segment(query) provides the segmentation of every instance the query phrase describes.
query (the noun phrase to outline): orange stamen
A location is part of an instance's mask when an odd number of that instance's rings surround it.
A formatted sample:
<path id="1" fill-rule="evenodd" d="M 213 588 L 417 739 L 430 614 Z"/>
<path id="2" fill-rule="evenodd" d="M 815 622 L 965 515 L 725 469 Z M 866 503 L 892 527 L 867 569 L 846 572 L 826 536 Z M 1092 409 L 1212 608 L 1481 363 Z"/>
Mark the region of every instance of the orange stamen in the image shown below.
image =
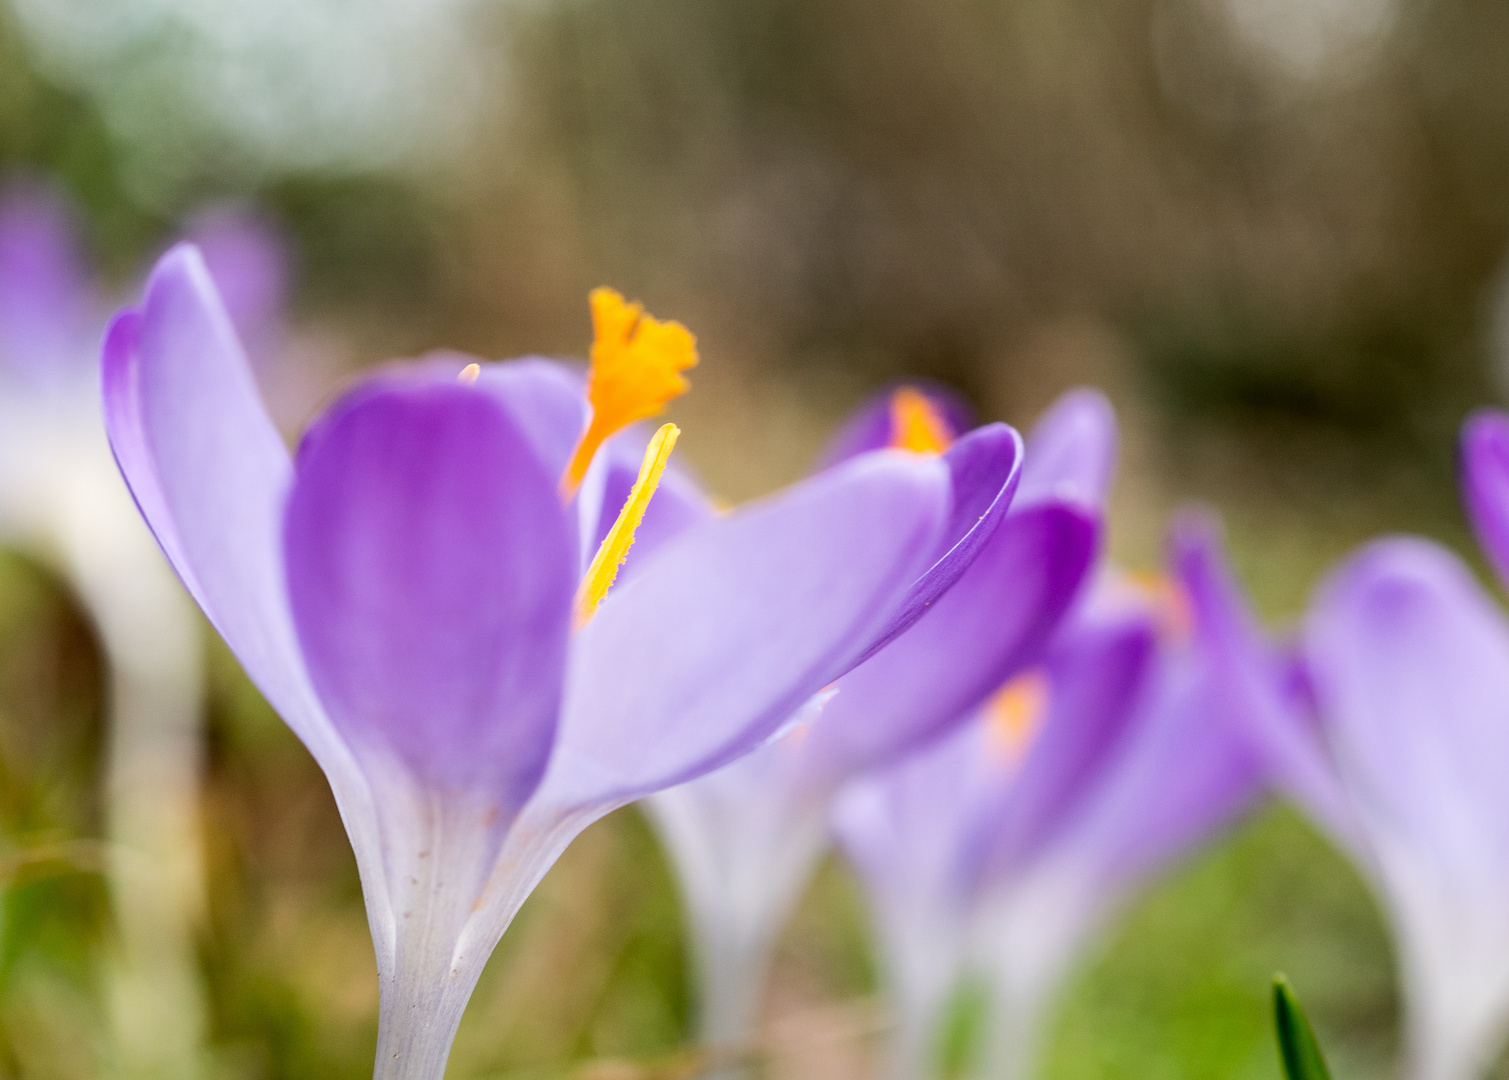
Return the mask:
<path id="1" fill-rule="evenodd" d="M 920 453 L 941 453 L 953 443 L 954 435 L 946 419 L 924 394 L 912 387 L 901 387 L 894 392 L 891 399 L 891 415 L 892 431 L 890 447 Z"/>
<path id="2" fill-rule="evenodd" d="M 561 481 L 563 491 L 569 498 L 580 484 L 601 442 L 627 425 L 659 414 L 667 403 L 690 388 L 681 372 L 697 365 L 696 338 L 680 323 L 659 321 L 645 313 L 641 304 L 626 302 L 623 296 L 610 288 L 596 288 L 589 294 L 594 330 L 587 394 L 593 417 L 577 445 Z"/>
<path id="3" fill-rule="evenodd" d="M 1045 674 L 1038 669 L 1016 677 L 999 690 L 986 705 L 988 744 L 1012 769 L 1019 765 L 1030 748 L 1045 717 L 1050 699 L 1050 684 Z"/>

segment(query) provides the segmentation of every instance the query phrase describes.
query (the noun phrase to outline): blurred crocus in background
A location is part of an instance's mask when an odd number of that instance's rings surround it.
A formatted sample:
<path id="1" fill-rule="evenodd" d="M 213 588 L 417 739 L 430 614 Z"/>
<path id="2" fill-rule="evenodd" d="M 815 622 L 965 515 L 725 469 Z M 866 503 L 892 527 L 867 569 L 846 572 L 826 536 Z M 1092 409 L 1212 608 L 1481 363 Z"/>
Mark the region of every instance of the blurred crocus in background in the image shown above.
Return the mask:
<path id="1" fill-rule="evenodd" d="M 1403 991 L 1407 1074 L 1416 1080 L 1462 1080 L 1486 1074 L 1503 1041 L 1509 1008 L 1509 816 L 1505 814 L 1503 777 L 1509 768 L 1509 620 L 1459 557 L 1439 543 L 1396 535 L 1373 541 L 1345 561 L 1318 588 L 1292 658 L 1265 640 L 1254 625 L 1231 575 L 1210 561 L 1198 567 L 1197 603 L 1220 630 L 1234 688 L 1239 688 L 1252 738 L 1270 760 L 1276 780 L 1353 859 L 1371 883 L 1394 929 Z M 1509 416 L 1485 410 L 1463 428 L 1461 477 L 1464 499 L 1490 565 L 1503 573 L 1509 542 Z"/>
<path id="2" fill-rule="evenodd" d="M 958 584 L 911 629 L 830 688 L 783 738 L 716 773 L 658 794 L 646 803 L 677 872 L 696 961 L 700 1036 L 710 1044 L 741 1045 L 754 1035 L 769 962 L 778 936 L 829 843 L 828 814 L 833 794 L 852 777 L 887 764 L 948 734 L 1012 673 L 1033 662 L 1075 597 L 1096 550 L 1104 484 L 1114 453 L 1114 421 L 1103 397 L 1077 390 L 1051 409 L 1028 440 L 1021 484 L 1001 491 L 988 512 L 1003 516 Z M 828 469 L 885 446 L 939 454 L 964 470 L 992 444 L 1016 438 L 1001 424 L 966 432 L 969 412 L 955 397 L 935 388 L 908 385 L 883 392 L 855 413 L 834 438 L 822 459 Z"/>
<path id="3" fill-rule="evenodd" d="M 684 780 L 672 793 L 591 826 L 535 889 L 479 978 L 447 1065 L 454 1078 L 673 1076 L 753 1062 L 772 1080 L 868 1080 L 879 1065 L 924 1072 L 944 1013 L 944 1070 L 1057 1077 L 1244 1077 L 1273 1070 L 1263 990 L 1275 969 L 1293 975 L 1339 1077 L 1462 1077 L 1503 1071 L 1509 893 L 1500 837 L 1501 578 L 1509 578 L 1502 418 L 1476 419 L 1464 445 L 1476 551 L 1454 480 L 1462 417 L 1509 394 L 1509 8 L 1482 0 L 1066 0 L 1024 4 L 879 0 L 371 0 L 111 0 L 0 0 L 0 170 L 54 179 L 84 213 L 87 258 L 34 243 L 0 290 L 2 382 L 0 510 L 0 1074 L 28 1080 L 149 1076 L 354 1080 L 412 1035 L 430 1071 L 503 914 L 578 827 L 614 802 Z M 917 524 L 917 576 L 841 635 L 820 583 L 736 648 L 721 634 L 749 608 L 686 587 L 642 620 L 675 554 L 760 512 L 771 531 L 720 565 L 772 604 L 803 589 L 761 569 L 802 546 L 773 517 L 861 472 L 948 475 L 948 519 L 962 485 L 991 505 L 970 542 L 979 613 L 1045 611 L 1041 587 L 1079 556 L 984 580 L 1054 469 L 1040 432 L 1008 463 L 1010 436 L 972 417 L 1030 425 L 1067 388 L 1091 385 L 1117 404 L 1118 484 L 1094 509 L 1100 558 L 1128 568 L 1161 565 L 1170 513 L 1188 498 L 1218 506 L 1230 543 L 1190 518 L 1175 527 L 1169 588 L 1093 569 L 1050 643 L 1014 624 L 928 636 L 968 594 L 925 587 L 943 540 Z M 102 316 L 181 238 L 195 240 L 255 376 L 224 397 L 178 391 L 224 368 L 188 334 L 166 269 L 141 312 L 141 362 L 120 365 L 147 421 L 131 477 L 181 570 L 234 649 L 206 639 L 202 705 L 125 714 L 130 700 L 190 701 L 199 672 L 193 606 L 166 632 L 125 632 L 96 609 L 177 599 L 158 552 L 72 555 L 122 504 L 98 427 Z M 698 330 L 697 392 L 673 406 L 679 445 L 646 415 L 581 454 L 584 372 L 545 364 L 468 366 L 470 359 L 584 351 L 587 289 L 615 281 Z M 874 804 L 906 850 L 869 890 L 828 850 L 835 788 L 933 762 L 942 776 Z M 415 419 L 418 397 L 463 393 L 490 445 L 551 446 L 538 469 Z M 861 667 L 815 650 L 748 712 L 786 630 L 830 618 Z M 862 529 L 812 524 L 810 549 L 858 579 L 899 515 L 877 513 Z M 345 360 L 416 356 L 437 342 L 460 352 L 373 372 L 293 446 Z M 1064 753 L 1062 783 L 1041 756 L 1098 684 L 1137 685 Z M 723 643 L 714 690 L 657 662 Z M 609 296 L 597 312 L 620 329 L 689 339 Z M 1290 795 L 1245 818 L 1255 771 Z M 15 221 L 63 220 L 34 182 Z M 906 1022 L 893 1063 L 874 1053 L 887 1014 Z M 531 493 L 532 540 L 500 525 Z M 1223 565 L 1227 550 L 1264 622 L 1248 615 Z M 597 663 L 628 624 L 640 651 Z M 611 666 L 624 684 L 587 696 L 587 676 Z M 844 416 L 886 388 L 820 457 Z"/>
<path id="4" fill-rule="evenodd" d="M 654 414 L 687 386 L 680 372 L 697 361 L 692 335 L 605 290 L 594 291 L 592 367 L 585 386 L 572 368 L 537 360 L 483 366 L 449 354 L 393 368 L 351 389 L 314 422 L 292 462 L 261 405 L 242 346 L 196 250 L 184 245 L 160 260 L 141 306 L 118 315 L 105 341 L 105 400 L 112 447 L 146 518 L 185 583 L 260 688 L 314 755 L 330 781 L 360 867 L 381 984 L 376 1076 L 437 1079 L 482 966 L 523 901 L 572 839 L 609 810 L 716 768 L 762 744 L 810 698 L 942 597 L 977 554 L 975 508 L 992 505 L 1017 466 L 1011 441 L 960 470 L 939 456 L 870 453 L 760 502 L 698 523 L 652 552 L 626 581 L 608 591 L 665 468 L 677 430 L 667 424 L 651 440 L 622 510 L 603 504 L 611 455 L 597 452 L 618 429 Z M 940 536 L 958 541 L 939 559 Z"/>
<path id="5" fill-rule="evenodd" d="M 4 540 L 40 558 L 64 577 L 93 621 L 108 669 L 108 763 L 105 781 L 110 895 L 118 927 L 118 944 L 107 982 L 112 1026 L 111 1067 L 128 1077 L 187 1077 L 202 1072 L 205 1010 L 193 939 L 204 899 L 197 800 L 200 762 L 201 641 L 191 607 L 140 519 L 111 459 L 99 403 L 98 343 L 105 327 L 106 302 L 88 277 L 69 205 L 53 187 L 37 177 L 12 178 L 0 191 L 0 530 Z M 236 312 L 264 353 L 279 346 L 285 270 L 280 242 L 259 219 L 225 206 L 201 219 L 222 286 L 243 300 Z"/>
<path id="6" fill-rule="evenodd" d="M 1250 807 L 1262 783 L 1257 759 L 1227 707 L 1219 666 L 1189 618 L 1179 587 L 1164 580 L 1144 584 L 1108 569 L 1036 668 L 1006 683 L 972 721 L 941 746 L 848 787 L 836 805 L 835 822 L 842 846 L 866 885 L 896 1023 L 891 1064 L 895 1077 L 930 1077 L 938 1073 L 942 1015 L 966 975 L 980 978 L 988 999 L 979 1074 L 1015 1080 L 1033 1074 L 1044 1025 L 1063 981 L 1091 939 L 1143 884 Z M 1186 525 L 1174 539 L 1176 567 L 1186 545 L 1200 542 Z"/>

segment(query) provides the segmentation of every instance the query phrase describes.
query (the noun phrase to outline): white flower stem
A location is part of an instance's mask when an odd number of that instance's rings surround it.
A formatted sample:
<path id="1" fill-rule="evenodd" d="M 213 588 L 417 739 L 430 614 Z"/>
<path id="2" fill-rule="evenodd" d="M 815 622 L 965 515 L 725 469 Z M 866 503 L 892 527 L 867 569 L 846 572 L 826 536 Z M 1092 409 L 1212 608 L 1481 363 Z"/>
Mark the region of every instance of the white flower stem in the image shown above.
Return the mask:
<path id="1" fill-rule="evenodd" d="M 191 1080 L 204 1074 L 205 1003 L 193 938 L 205 902 L 198 801 L 201 755 L 198 645 L 192 622 L 174 594 L 168 593 L 166 607 L 155 612 L 169 625 L 122 615 L 107 604 L 93 604 L 109 666 L 110 729 L 106 785 L 107 832 L 110 841 L 109 882 L 120 943 L 108 973 L 107 989 L 117 1070 L 122 1077 L 158 1080 Z"/>

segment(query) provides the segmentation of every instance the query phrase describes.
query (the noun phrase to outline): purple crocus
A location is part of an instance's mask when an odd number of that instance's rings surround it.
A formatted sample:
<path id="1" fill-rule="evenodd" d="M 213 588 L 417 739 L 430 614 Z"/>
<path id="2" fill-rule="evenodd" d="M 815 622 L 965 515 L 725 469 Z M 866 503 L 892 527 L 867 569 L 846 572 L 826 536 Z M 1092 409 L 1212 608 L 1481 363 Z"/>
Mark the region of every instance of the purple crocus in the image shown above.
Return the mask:
<path id="1" fill-rule="evenodd" d="M 1509 813 L 1504 776 L 1509 769 L 1509 620 L 1457 556 L 1437 543 L 1414 537 L 1385 537 L 1363 547 L 1328 576 L 1315 595 L 1294 656 L 1287 659 L 1259 637 L 1230 578 L 1208 572 L 1201 602 L 1223 626 L 1228 659 L 1241 688 L 1253 736 L 1270 760 L 1277 781 L 1352 858 L 1368 878 L 1391 923 L 1398 943 L 1409 1075 L 1417 1080 L 1465 1080 L 1488 1071 L 1509 1023 Z M 1462 482 L 1465 501 L 1490 564 L 1503 576 L 1509 563 L 1509 416 L 1486 411 L 1469 420 L 1463 433 Z"/>
<path id="2" fill-rule="evenodd" d="M 591 411 L 577 373 L 543 360 L 467 365 L 446 356 L 396 366 L 355 386 L 314 422 L 291 460 L 259 402 L 241 347 L 196 251 L 179 247 L 158 264 L 141 307 L 118 315 L 105 347 L 107 425 L 122 472 L 179 575 L 256 683 L 314 755 L 327 775 L 357 856 L 381 980 L 376 1077 L 439 1079 L 466 1001 L 492 949 L 527 895 L 577 833 L 614 808 L 719 767 L 762 744 L 814 694 L 846 672 L 874 642 L 910 623 L 970 565 L 968 533 L 940 560 L 936 547 L 984 479 L 936 457 L 872 453 L 727 515 L 703 517 L 645 555 L 603 596 L 669 446 L 657 434 L 622 514 L 602 503 L 613 479 L 612 427 L 649 415 L 686 385 L 677 372 L 696 360 L 690 334 L 603 290 L 595 294 Z M 999 454 L 979 467 L 997 491 L 1014 460 Z M 654 354 L 655 365 L 635 367 L 636 350 Z M 591 540 L 606 536 L 590 566 Z"/>
<path id="3" fill-rule="evenodd" d="M 829 843 L 829 805 L 838 788 L 856 775 L 888 764 L 942 737 L 966 720 L 1001 683 L 1035 660 L 1078 591 L 1097 544 L 1101 503 L 1114 458 L 1114 418 L 1104 398 L 1088 390 L 1067 394 L 1042 418 L 1028 442 L 1021 480 L 995 494 L 991 512 L 1004 516 L 954 590 L 934 604 L 922 620 L 832 687 L 783 738 L 716 773 L 661 793 L 646 804 L 671 857 L 682 888 L 697 967 L 701 1036 L 711 1044 L 737 1044 L 752 1035 L 774 941 Z M 945 460 L 967 474 L 986 449 L 1015 442 L 1015 434 L 999 423 L 980 428 L 947 445 L 950 433 L 968 425 L 968 410 L 947 391 L 906 387 L 880 394 L 843 426 L 823 459 L 829 469 L 890 444 L 942 450 Z"/>
<path id="4" fill-rule="evenodd" d="M 991 1003 L 983 1074 L 1016 1078 L 1030 1074 L 1043 1021 L 1071 964 L 1095 933 L 1149 877 L 1200 842 L 1252 802 L 1261 776 L 1242 730 L 1224 707 L 1225 690 L 1199 624 L 1190 625 L 1179 590 L 1163 584 L 1153 590 L 1107 571 L 1084 605 L 1052 643 L 1041 665 L 1007 684 L 978 717 L 941 745 L 884 773 L 858 781 L 842 794 L 834 816 L 840 840 L 867 889 L 897 1024 L 891 1064 L 897 1077 L 931 1077 L 940 1015 L 964 975 L 983 978 Z M 1185 528 L 1174 539 L 1177 564 L 1201 538 Z"/>
<path id="5" fill-rule="evenodd" d="M 141 1075 L 187 1075 L 196 1070 L 203 1051 L 204 1005 L 193 953 L 194 922 L 204 902 L 197 841 L 200 757 L 200 650 L 196 618 L 126 492 L 111 457 L 100 413 L 98 347 L 108 308 L 87 272 L 67 199 L 40 178 L 12 178 L 0 188 L 0 541 L 25 549 L 63 575 L 91 618 L 106 660 L 110 751 L 104 780 L 109 881 L 119 943 L 104 977 L 113 1037 L 109 1049 L 112 1070 Z M 263 330 L 278 318 L 281 294 L 266 283 L 282 273 L 276 241 L 267 229 L 226 207 L 218 215 L 216 276 L 227 288 L 267 298 L 260 310 L 247 313 L 247 326 L 271 344 L 276 336 Z"/>

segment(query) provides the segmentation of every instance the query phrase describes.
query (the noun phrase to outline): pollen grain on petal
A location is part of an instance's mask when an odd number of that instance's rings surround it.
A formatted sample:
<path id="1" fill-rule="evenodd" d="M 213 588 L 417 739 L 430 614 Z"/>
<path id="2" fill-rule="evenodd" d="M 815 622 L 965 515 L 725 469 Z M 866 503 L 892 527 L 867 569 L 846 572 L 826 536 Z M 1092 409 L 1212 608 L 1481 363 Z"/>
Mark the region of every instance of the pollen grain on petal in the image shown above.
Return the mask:
<path id="1" fill-rule="evenodd" d="M 698 363 L 695 337 L 679 322 L 655 320 L 637 303 L 629 303 L 617 291 L 601 286 L 590 293 L 594 338 L 587 392 L 593 415 L 562 478 L 562 488 L 568 495 L 575 492 L 602 441 L 627 425 L 657 415 L 674 398 L 686 392 L 690 385 L 682 373 Z"/>
<path id="2" fill-rule="evenodd" d="M 1041 670 L 1033 670 L 1014 678 L 998 691 L 986 705 L 986 720 L 988 727 L 988 744 L 992 752 L 1013 769 L 1022 762 L 1036 737 L 1047 712 L 1050 699 L 1050 682 Z"/>
<path id="3" fill-rule="evenodd" d="M 948 422 L 929 398 L 914 387 L 904 386 L 893 392 L 891 400 L 891 447 L 921 453 L 940 453 L 948 448 L 954 440 L 954 434 Z"/>
<path id="4" fill-rule="evenodd" d="M 642 521 L 650 501 L 661 479 L 680 432 L 674 424 L 664 424 L 649 441 L 637 478 L 617 518 L 599 547 L 578 588 L 575 605 L 575 626 L 579 629 L 591 620 L 616 577 L 618 571 L 634 541 L 636 531 Z"/>

